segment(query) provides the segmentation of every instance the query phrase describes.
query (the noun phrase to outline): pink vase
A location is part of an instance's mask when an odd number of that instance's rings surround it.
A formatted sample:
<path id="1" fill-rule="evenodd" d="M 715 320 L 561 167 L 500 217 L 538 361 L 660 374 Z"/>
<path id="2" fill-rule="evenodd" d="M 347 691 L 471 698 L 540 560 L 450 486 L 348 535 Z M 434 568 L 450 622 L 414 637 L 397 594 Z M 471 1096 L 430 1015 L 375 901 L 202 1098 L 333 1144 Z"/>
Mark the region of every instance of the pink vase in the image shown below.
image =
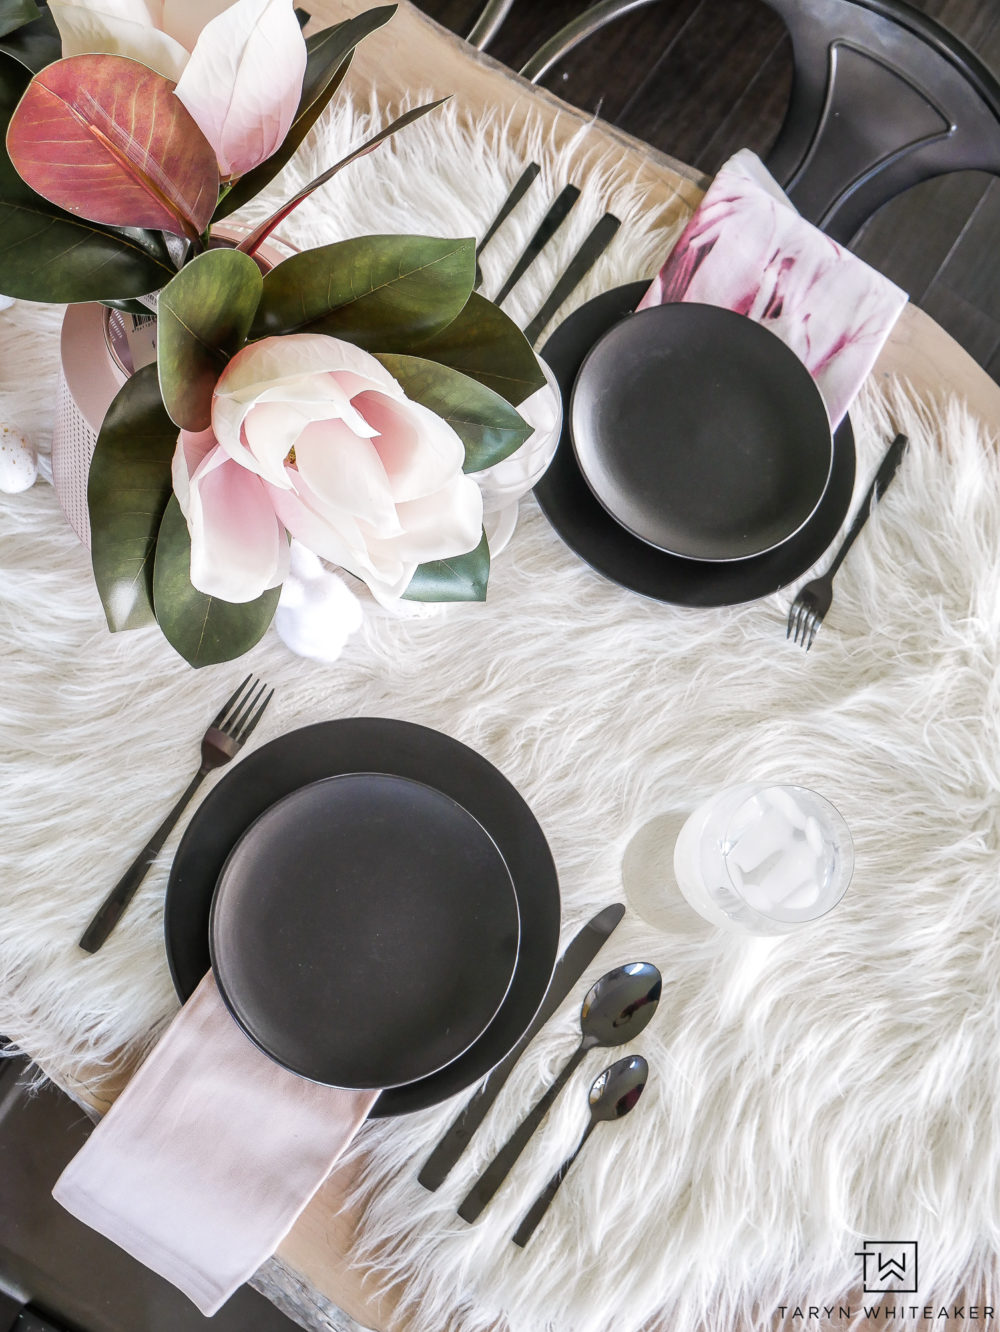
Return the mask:
<path id="1" fill-rule="evenodd" d="M 61 331 L 61 370 L 51 456 L 53 483 L 64 514 L 83 545 L 90 547 L 90 526 L 86 481 L 101 425 L 117 392 L 136 369 L 155 359 L 155 315 L 148 315 L 149 323 L 94 302 L 68 306 Z M 265 272 L 293 253 L 295 249 L 273 235 L 254 255 Z M 228 223 L 214 230 L 212 238 L 235 244 L 249 232 L 249 227 Z"/>

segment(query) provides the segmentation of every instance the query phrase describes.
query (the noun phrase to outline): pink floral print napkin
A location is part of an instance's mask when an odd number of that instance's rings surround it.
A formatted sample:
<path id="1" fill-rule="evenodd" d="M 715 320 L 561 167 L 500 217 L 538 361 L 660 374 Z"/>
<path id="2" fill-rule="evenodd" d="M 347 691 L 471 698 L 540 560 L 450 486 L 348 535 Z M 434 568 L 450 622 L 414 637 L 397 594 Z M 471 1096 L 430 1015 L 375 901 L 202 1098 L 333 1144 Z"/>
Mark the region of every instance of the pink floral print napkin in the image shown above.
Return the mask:
<path id="1" fill-rule="evenodd" d="M 836 429 L 870 370 L 909 297 L 904 291 L 800 216 L 755 154 L 742 149 L 722 167 L 637 309 L 680 300 L 713 304 L 741 313 L 769 328 L 796 352 L 815 378 Z"/>

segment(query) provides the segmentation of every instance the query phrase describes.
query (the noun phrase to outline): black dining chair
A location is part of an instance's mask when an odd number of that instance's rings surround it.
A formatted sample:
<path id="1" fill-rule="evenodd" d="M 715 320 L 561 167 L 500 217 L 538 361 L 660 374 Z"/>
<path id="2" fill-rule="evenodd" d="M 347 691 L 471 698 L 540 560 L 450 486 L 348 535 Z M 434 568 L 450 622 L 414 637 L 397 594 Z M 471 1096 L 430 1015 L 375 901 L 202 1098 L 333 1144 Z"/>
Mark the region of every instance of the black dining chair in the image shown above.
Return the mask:
<path id="1" fill-rule="evenodd" d="M 785 23 L 792 42 L 794 72 L 791 97 L 783 124 L 765 163 L 801 212 L 838 241 L 848 243 L 883 204 L 919 182 L 960 170 L 980 170 L 1000 175 L 1000 83 L 977 57 L 942 25 L 901 0 L 763 0 Z M 518 72 L 536 83 L 571 50 L 614 19 L 656 0 L 597 0 L 546 41 Z M 515 0 L 489 0 L 468 37 L 471 44 L 484 50 L 498 33 Z"/>
<path id="2" fill-rule="evenodd" d="M 9 1050 L 0 1059 L 0 1332 L 159 1332 L 297 1332 L 298 1326 L 266 1298 L 247 1286 L 241 1287 L 213 1318 L 207 1318 L 175 1288 L 60 1207 L 51 1196 L 52 1186 L 72 1156 L 82 1147 L 93 1125 L 82 1109 L 51 1084 L 38 1087 L 39 1071 Z"/>

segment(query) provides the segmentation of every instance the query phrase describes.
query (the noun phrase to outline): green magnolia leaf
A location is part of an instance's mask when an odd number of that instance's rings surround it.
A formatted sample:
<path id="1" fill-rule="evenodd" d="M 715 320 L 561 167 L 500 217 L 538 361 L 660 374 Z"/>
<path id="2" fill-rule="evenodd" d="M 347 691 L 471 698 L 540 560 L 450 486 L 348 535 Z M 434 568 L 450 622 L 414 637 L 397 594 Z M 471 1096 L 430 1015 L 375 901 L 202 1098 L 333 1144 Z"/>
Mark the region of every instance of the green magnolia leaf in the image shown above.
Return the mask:
<path id="1" fill-rule="evenodd" d="M 380 235 L 354 238 L 302 252 L 279 264 L 264 277 L 264 294 L 250 335 L 256 337 L 305 331 L 326 333 L 349 341 L 365 349 L 386 352 L 409 352 L 417 341 L 429 338 L 450 325 L 466 304 L 475 278 L 475 241 L 404 235 Z"/>
<path id="2" fill-rule="evenodd" d="M 546 382 L 538 360 L 520 329 L 499 307 L 474 292 L 458 316 L 444 329 L 408 349 L 419 356 L 448 365 L 488 387 L 516 407 Z"/>
<path id="3" fill-rule="evenodd" d="M 176 498 L 172 495 L 163 514 L 157 541 L 153 577 L 153 600 L 157 622 L 168 641 L 191 666 L 198 667 L 231 660 L 250 650 L 262 637 L 272 620 L 280 593 L 280 587 L 268 591 L 252 602 L 236 604 L 210 597 L 196 590 L 190 583 L 190 540 L 187 524 Z"/>
<path id="4" fill-rule="evenodd" d="M 0 51 L 12 57 L 33 74 L 60 59 L 62 47 L 60 34 L 47 6 L 35 6 L 38 16 L 0 38 Z"/>
<path id="5" fill-rule="evenodd" d="M 0 37 L 5 36 L 31 22 L 39 19 L 41 12 L 33 0 L 0 0 Z"/>
<path id="6" fill-rule="evenodd" d="M 532 434 L 532 429 L 506 400 L 486 386 L 447 365 L 414 356 L 381 354 L 376 357 L 401 385 L 408 396 L 433 411 L 447 421 L 461 438 L 466 450 L 464 472 L 471 473 L 489 467 L 512 454 Z"/>
<path id="7" fill-rule="evenodd" d="M 260 298 L 262 286 L 261 272 L 251 257 L 236 250 L 219 248 L 201 254 L 183 268 L 160 293 L 157 310 L 157 353 L 160 386 L 166 410 L 177 425 L 194 432 L 207 429 L 211 422 L 212 395 L 216 383 L 227 362 L 244 343 Z"/>
<path id="8" fill-rule="evenodd" d="M 159 393 L 155 366 L 146 366 L 128 380 L 112 402 L 99 433 L 88 480 L 92 564 L 110 630 L 114 632 L 138 627 L 153 622 L 153 558 L 161 517 L 172 491 L 171 464 L 178 430 L 165 411 Z"/>
<path id="9" fill-rule="evenodd" d="M 148 317 L 151 312 L 148 306 L 135 299 L 127 299 L 121 300 L 106 298 L 100 303 L 111 309 L 116 309 L 120 311 L 142 317 Z"/>
<path id="10" fill-rule="evenodd" d="M 479 544 L 473 551 L 460 556 L 419 565 L 402 599 L 422 602 L 485 601 L 490 567 L 490 555 L 485 531 Z"/>
<path id="11" fill-rule="evenodd" d="M 300 102 L 291 126 L 279 149 L 268 159 L 244 175 L 223 198 L 216 209 L 214 219 L 219 220 L 258 195 L 289 161 L 341 85 L 348 71 L 354 48 L 366 36 L 385 24 L 395 11 L 395 4 L 373 9 L 322 30 L 306 39 L 307 61 Z"/>
<path id="12" fill-rule="evenodd" d="M 42 198 L 24 182 L 13 167 L 0 136 L 0 290 L 9 296 L 47 303 L 75 302 L 139 296 L 161 288 L 177 271 L 159 233 L 105 227 L 74 216 Z M 0 130 L 6 126 L 30 78 L 30 72 L 8 56 L 0 54 Z"/>

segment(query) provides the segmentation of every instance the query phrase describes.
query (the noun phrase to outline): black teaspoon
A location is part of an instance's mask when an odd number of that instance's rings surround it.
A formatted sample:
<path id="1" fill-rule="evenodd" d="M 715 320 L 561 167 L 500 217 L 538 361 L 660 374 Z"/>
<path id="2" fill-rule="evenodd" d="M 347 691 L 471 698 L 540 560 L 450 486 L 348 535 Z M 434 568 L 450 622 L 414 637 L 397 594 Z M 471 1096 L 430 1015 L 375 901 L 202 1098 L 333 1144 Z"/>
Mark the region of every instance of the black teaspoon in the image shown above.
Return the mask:
<path id="1" fill-rule="evenodd" d="M 589 1091 L 590 1121 L 575 1150 L 562 1164 L 526 1214 L 512 1238 L 514 1243 L 523 1247 L 531 1236 L 547 1210 L 568 1171 L 598 1123 L 620 1119 L 634 1108 L 648 1080 L 648 1063 L 642 1056 L 628 1056 L 607 1067 L 593 1083 Z"/>
<path id="2" fill-rule="evenodd" d="M 573 1071 L 592 1048 L 619 1046 L 639 1035 L 652 1017 L 660 998 L 662 982 L 658 969 L 650 963 L 636 962 L 615 969 L 598 980 L 585 997 L 581 1011 L 581 1042 L 555 1080 L 517 1127 L 481 1175 L 458 1208 L 458 1214 L 467 1221 L 475 1221 L 496 1192 Z"/>

